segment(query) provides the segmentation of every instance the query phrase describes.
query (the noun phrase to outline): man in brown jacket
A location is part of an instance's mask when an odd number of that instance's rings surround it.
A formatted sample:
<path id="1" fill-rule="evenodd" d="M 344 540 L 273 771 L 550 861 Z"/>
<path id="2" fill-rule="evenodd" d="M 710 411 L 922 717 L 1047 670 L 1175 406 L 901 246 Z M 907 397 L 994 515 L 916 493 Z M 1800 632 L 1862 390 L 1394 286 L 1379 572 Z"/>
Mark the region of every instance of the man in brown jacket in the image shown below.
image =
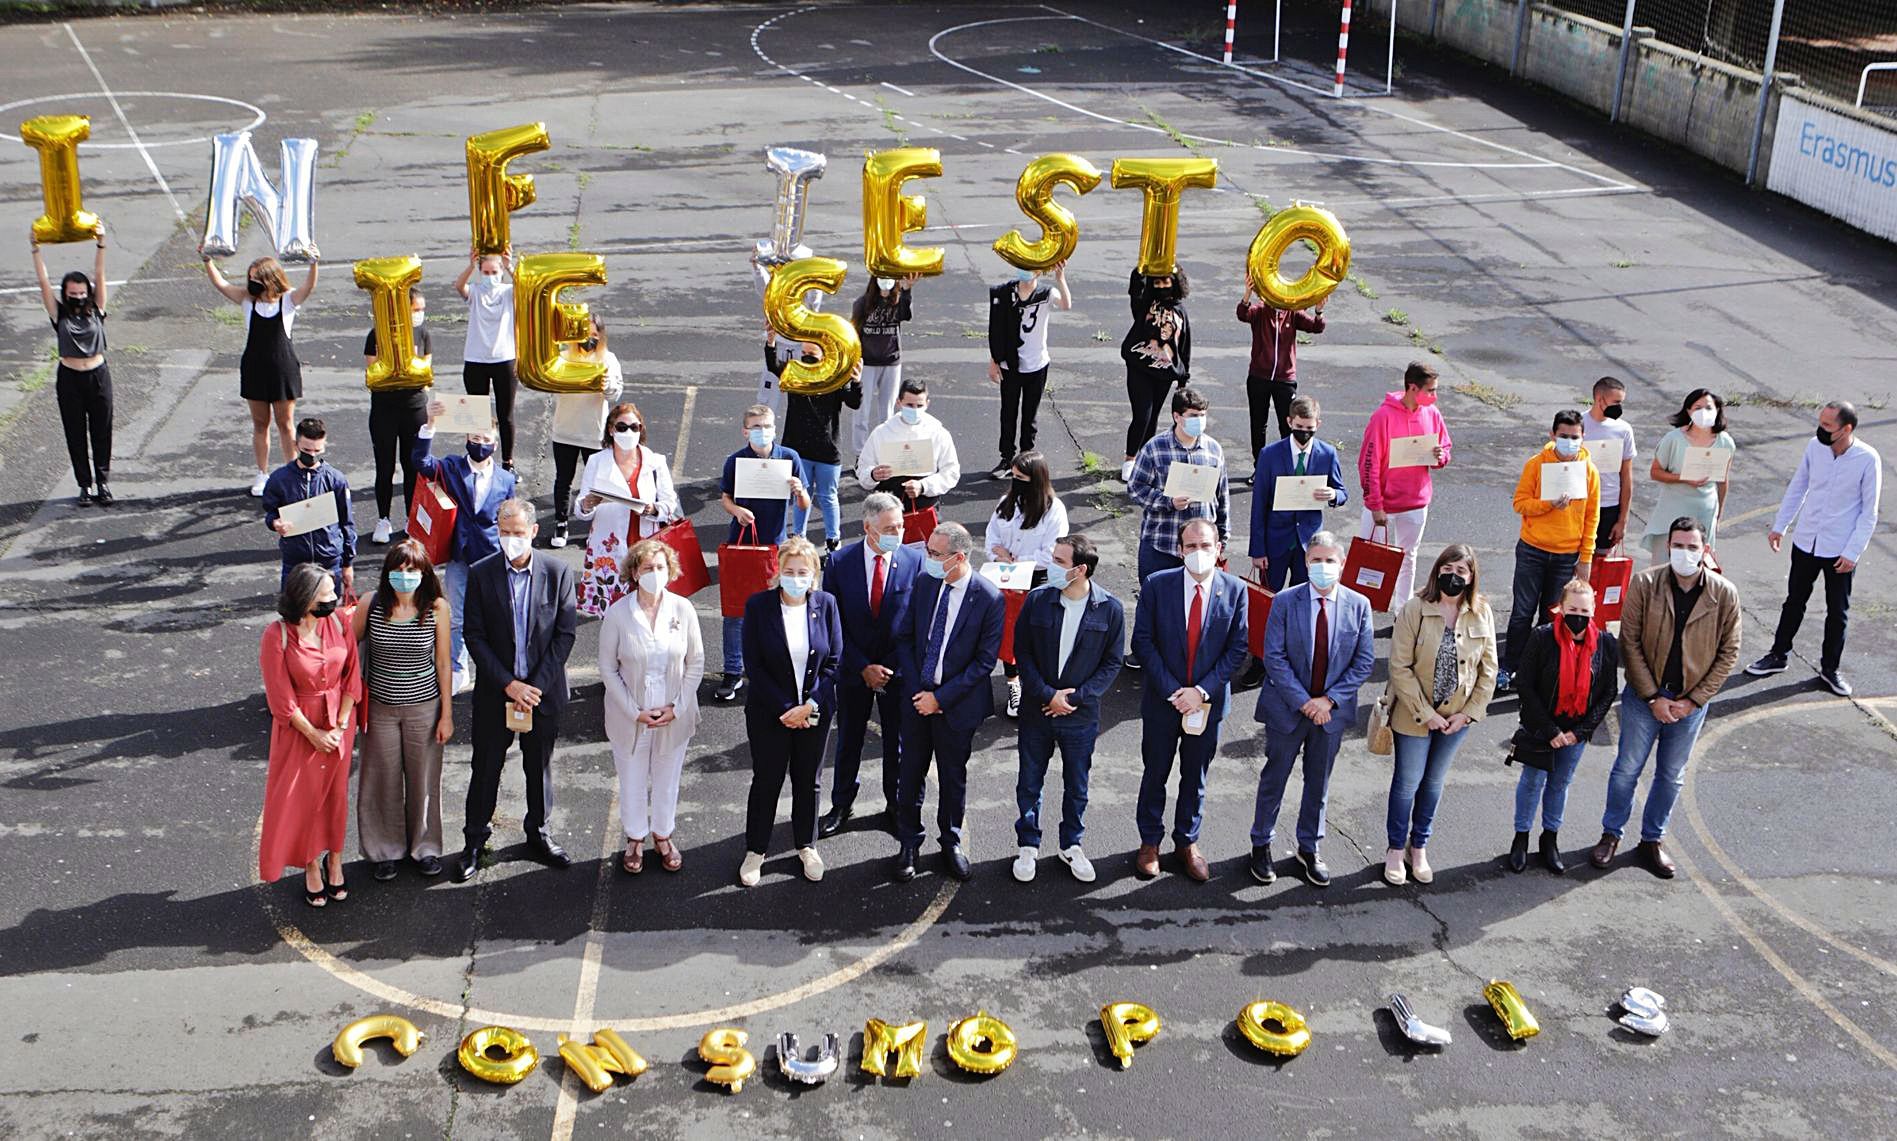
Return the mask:
<path id="1" fill-rule="evenodd" d="M 1636 574 L 1629 585 L 1622 614 L 1621 646 L 1626 682 L 1621 699 L 1620 749 L 1610 777 L 1600 840 L 1590 856 L 1595 868 L 1611 866 L 1632 809 L 1637 783 L 1657 742 L 1656 770 L 1643 815 L 1639 856 L 1656 877 L 1673 878 L 1676 867 L 1662 847 L 1664 832 L 1684 781 L 1684 772 L 1709 704 L 1735 666 L 1740 652 L 1739 593 L 1729 580 L 1704 566 L 1705 538 L 1700 522 L 1686 515 L 1673 521 L 1668 534 L 1669 563 Z"/>

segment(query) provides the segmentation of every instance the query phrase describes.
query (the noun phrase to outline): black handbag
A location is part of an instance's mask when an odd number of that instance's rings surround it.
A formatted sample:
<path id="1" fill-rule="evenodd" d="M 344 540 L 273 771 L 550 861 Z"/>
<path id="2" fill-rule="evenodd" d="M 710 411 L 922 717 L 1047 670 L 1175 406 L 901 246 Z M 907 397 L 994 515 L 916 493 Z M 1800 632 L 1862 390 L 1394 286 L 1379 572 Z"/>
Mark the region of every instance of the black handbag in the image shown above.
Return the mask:
<path id="1" fill-rule="evenodd" d="M 1547 771 L 1552 769 L 1553 748 L 1544 740 L 1537 739 L 1523 726 L 1517 729 L 1509 744 L 1505 765 L 1521 764 L 1526 767 Z"/>

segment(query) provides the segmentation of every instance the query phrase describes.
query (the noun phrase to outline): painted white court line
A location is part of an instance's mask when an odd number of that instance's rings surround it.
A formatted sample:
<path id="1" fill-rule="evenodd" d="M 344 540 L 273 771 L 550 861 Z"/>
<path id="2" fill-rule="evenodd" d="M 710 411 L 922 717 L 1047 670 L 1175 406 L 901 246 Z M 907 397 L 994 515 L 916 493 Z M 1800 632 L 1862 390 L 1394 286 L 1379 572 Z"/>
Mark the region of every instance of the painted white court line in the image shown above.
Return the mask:
<path id="1" fill-rule="evenodd" d="M 904 96 L 914 98 L 915 93 L 891 83 L 884 81 L 880 85 Z"/>
<path id="2" fill-rule="evenodd" d="M 172 207 L 179 222 L 183 223 L 187 218 L 178 200 L 125 114 L 117 97 L 107 84 L 91 56 L 77 36 L 69 22 L 62 26 L 111 105 L 122 126 Z"/>
<path id="3" fill-rule="evenodd" d="M 232 129 L 238 131 L 254 130 L 266 121 L 266 113 L 255 105 L 241 100 L 221 96 L 179 92 L 149 91 L 123 91 L 116 94 L 128 98 L 162 98 L 220 103 L 237 107 L 253 113 L 254 118 L 248 123 Z M 147 149 L 205 144 L 212 141 L 212 135 L 201 135 L 189 138 L 153 141 L 144 139 L 139 143 L 120 143 L 87 141 L 79 144 L 80 152 L 121 149 L 137 149 L 141 145 Z M 80 92 L 46 96 L 37 96 L 0 104 L 0 117 L 18 108 L 39 104 L 68 102 L 77 99 L 89 99 L 98 96 L 101 92 Z M 20 135 L 0 131 L 0 141 L 21 142 Z"/>

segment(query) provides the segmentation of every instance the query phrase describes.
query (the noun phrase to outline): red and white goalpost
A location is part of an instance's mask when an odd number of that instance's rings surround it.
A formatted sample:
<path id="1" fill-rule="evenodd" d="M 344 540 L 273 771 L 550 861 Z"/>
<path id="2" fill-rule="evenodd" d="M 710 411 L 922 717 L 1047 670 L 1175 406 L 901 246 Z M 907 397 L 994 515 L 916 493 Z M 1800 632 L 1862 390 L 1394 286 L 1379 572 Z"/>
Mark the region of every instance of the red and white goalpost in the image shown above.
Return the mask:
<path id="1" fill-rule="evenodd" d="M 1333 96 L 1341 97 L 1344 92 L 1350 25 L 1352 9 L 1352 0 L 1342 0 Z"/>
<path id="2" fill-rule="evenodd" d="M 1341 0 L 1339 33 L 1333 85 L 1333 96 L 1341 98 L 1344 93 L 1353 0 Z M 1232 64 L 1238 0 L 1227 0 L 1223 63 Z M 1390 31 L 1386 62 L 1386 94 L 1393 92 L 1394 54 L 1397 6 L 1400 0 L 1390 0 Z M 1274 7 L 1274 26 L 1272 63 L 1280 62 L 1280 46 L 1282 26 L 1282 0 L 1276 0 Z"/>

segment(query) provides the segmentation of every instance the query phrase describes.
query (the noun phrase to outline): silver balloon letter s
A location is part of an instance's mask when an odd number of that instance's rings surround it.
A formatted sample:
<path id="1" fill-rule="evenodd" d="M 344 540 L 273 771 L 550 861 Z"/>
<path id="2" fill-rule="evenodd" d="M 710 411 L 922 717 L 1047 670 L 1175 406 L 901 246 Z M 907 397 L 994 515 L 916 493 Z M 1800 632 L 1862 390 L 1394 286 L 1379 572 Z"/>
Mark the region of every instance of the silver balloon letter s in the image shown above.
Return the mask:
<path id="1" fill-rule="evenodd" d="M 308 262 L 320 256 L 314 237 L 314 180 L 317 152 L 316 139 L 282 139 L 278 185 L 269 180 L 251 142 L 250 131 L 215 135 L 213 142 L 213 168 L 201 251 L 205 256 L 222 257 L 236 253 L 239 203 L 245 204 L 262 227 L 277 257 L 286 262 Z"/>
<path id="2" fill-rule="evenodd" d="M 757 242 L 758 259 L 762 264 L 777 265 L 809 256 L 809 251 L 801 245 L 811 181 L 822 177 L 828 160 L 823 154 L 786 147 L 769 147 L 766 152 L 766 169 L 779 179 L 771 238 Z"/>

